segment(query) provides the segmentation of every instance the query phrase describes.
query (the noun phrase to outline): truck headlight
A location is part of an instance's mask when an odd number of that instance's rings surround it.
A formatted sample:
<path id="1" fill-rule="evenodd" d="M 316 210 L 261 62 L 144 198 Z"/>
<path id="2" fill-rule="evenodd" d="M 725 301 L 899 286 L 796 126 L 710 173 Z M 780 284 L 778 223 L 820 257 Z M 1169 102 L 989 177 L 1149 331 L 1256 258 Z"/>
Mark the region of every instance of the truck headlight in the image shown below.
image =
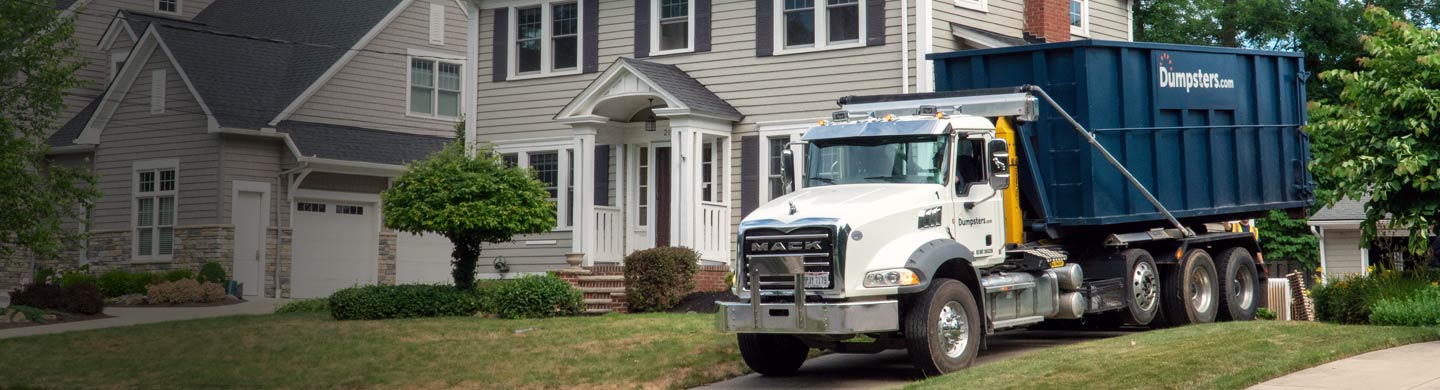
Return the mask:
<path id="1" fill-rule="evenodd" d="M 869 288 L 886 287 L 909 286 L 920 284 L 920 278 L 914 271 L 902 268 L 900 269 L 883 270 L 868 272 L 863 281 L 863 286 Z"/>

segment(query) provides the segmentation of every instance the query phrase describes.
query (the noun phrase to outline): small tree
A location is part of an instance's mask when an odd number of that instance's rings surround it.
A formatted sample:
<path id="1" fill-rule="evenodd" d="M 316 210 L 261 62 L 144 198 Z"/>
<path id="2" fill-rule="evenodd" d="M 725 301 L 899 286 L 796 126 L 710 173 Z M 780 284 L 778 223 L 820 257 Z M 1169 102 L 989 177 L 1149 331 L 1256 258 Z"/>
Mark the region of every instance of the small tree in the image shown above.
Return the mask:
<path id="1" fill-rule="evenodd" d="M 1318 266 L 1318 238 L 1311 232 L 1305 219 L 1290 218 L 1283 211 L 1275 210 L 1265 217 L 1254 221 L 1261 237 L 1260 246 L 1267 259 L 1274 260 L 1289 260 L 1297 262 L 1306 270 L 1315 270 Z"/>
<path id="2" fill-rule="evenodd" d="M 1377 234 L 1377 222 L 1388 218 L 1391 228 L 1409 230 L 1409 251 L 1418 255 L 1427 249 L 1429 232 L 1440 222 L 1440 31 L 1418 28 L 1391 15 L 1383 9 L 1371 6 L 1364 14 L 1373 34 L 1361 37 L 1368 57 L 1358 59 L 1360 70 L 1334 70 L 1323 72 L 1320 76 L 1325 83 L 1339 86 L 1341 91 L 1334 103 L 1312 103 L 1310 131 L 1313 141 L 1312 170 L 1322 190 L 1316 193 L 1324 205 L 1332 205 L 1341 198 L 1360 199 L 1368 193 L 1371 198 L 1365 205 L 1365 219 L 1361 224 L 1364 242 L 1369 243 Z"/>
<path id="3" fill-rule="evenodd" d="M 447 237 L 454 245 L 452 257 L 454 283 L 458 289 L 471 289 L 474 284 L 476 267 L 482 244 L 503 242 L 518 234 L 547 232 L 556 226 L 556 207 L 548 200 L 548 191 L 529 171 L 506 165 L 498 156 L 487 149 L 481 151 L 476 158 L 466 158 L 462 142 L 454 142 L 424 160 L 411 163 L 406 173 L 396 180 L 393 186 L 382 194 L 384 223 L 395 230 L 413 233 L 435 233 Z"/>

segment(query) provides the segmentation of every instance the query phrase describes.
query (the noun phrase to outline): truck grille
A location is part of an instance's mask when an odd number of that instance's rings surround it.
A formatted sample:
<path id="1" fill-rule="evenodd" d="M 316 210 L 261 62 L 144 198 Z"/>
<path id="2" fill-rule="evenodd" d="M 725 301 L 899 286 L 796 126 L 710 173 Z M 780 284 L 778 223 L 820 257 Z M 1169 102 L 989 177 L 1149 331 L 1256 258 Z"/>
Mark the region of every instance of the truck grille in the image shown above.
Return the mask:
<path id="1" fill-rule="evenodd" d="M 756 228 L 747 230 L 741 238 L 740 274 L 737 278 L 743 289 L 747 291 L 749 281 L 744 279 L 749 274 L 752 263 L 765 261 L 772 258 L 801 259 L 805 273 L 823 273 L 828 276 L 824 286 L 807 286 L 807 289 L 833 289 L 837 280 L 834 232 L 833 228 L 825 227 L 807 227 L 792 230 L 788 232 L 769 228 Z M 769 271 L 761 267 L 759 277 L 760 290 L 765 291 L 794 291 L 794 275 Z"/>

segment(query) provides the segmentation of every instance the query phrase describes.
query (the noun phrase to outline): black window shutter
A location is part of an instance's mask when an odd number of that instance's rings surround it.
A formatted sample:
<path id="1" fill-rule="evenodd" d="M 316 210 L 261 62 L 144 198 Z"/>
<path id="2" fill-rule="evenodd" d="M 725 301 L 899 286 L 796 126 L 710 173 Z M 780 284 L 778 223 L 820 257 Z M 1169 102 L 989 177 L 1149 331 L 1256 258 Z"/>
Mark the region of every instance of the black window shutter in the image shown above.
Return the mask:
<path id="1" fill-rule="evenodd" d="M 610 145 L 596 145 L 594 156 L 595 181 L 593 190 L 595 190 L 594 205 L 601 206 L 609 206 L 609 189 Z"/>
<path id="2" fill-rule="evenodd" d="M 651 0 L 635 0 L 635 11 L 634 32 L 633 36 L 634 44 L 634 58 L 644 58 L 648 57 L 650 40 L 650 8 Z"/>
<path id="3" fill-rule="evenodd" d="M 758 207 L 759 203 L 759 185 L 761 179 L 759 173 L 759 166 L 762 162 L 759 155 L 761 136 L 742 136 L 741 141 L 741 159 L 742 163 L 741 172 L 741 210 L 742 218 Z"/>
<path id="4" fill-rule="evenodd" d="M 497 82 L 506 80 L 508 73 L 508 35 L 509 29 L 508 25 L 509 13 L 509 8 L 501 8 L 493 10 L 494 19 L 494 31 L 492 67 L 492 80 Z"/>
<path id="5" fill-rule="evenodd" d="M 712 0 L 695 0 L 695 35 L 695 41 L 694 43 L 696 52 L 709 52 L 711 49 L 711 39 L 712 29 L 711 24 Z"/>
<path id="6" fill-rule="evenodd" d="M 583 65 L 582 73 L 593 73 L 598 71 L 598 25 L 599 9 L 598 0 L 582 0 L 582 29 L 583 49 L 582 51 Z"/>
<path id="7" fill-rule="evenodd" d="M 867 0 L 866 7 L 867 20 L 865 20 L 867 33 L 866 42 L 866 46 L 877 46 L 884 45 L 886 40 L 886 33 L 885 0 Z"/>
<path id="8" fill-rule="evenodd" d="M 773 0 L 756 0 L 756 57 L 767 57 L 773 55 L 773 39 L 774 35 L 773 24 Z"/>

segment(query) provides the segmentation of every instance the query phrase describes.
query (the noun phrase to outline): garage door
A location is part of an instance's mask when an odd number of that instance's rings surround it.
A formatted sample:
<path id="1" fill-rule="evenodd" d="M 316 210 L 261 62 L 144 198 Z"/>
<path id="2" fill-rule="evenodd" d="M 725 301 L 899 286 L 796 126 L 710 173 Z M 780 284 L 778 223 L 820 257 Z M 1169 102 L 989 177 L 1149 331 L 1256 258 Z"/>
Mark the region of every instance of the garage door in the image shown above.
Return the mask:
<path id="1" fill-rule="evenodd" d="M 417 235 L 402 232 L 397 234 L 396 275 L 398 283 L 452 283 L 451 269 L 451 254 L 453 246 L 449 240 L 443 236 L 436 234 Z"/>
<path id="2" fill-rule="evenodd" d="M 378 228 L 373 203 L 352 203 L 315 200 L 298 200 L 294 214 L 292 250 L 293 256 L 291 288 L 293 298 L 325 297 L 336 290 L 357 285 L 374 284 L 378 270 Z"/>

